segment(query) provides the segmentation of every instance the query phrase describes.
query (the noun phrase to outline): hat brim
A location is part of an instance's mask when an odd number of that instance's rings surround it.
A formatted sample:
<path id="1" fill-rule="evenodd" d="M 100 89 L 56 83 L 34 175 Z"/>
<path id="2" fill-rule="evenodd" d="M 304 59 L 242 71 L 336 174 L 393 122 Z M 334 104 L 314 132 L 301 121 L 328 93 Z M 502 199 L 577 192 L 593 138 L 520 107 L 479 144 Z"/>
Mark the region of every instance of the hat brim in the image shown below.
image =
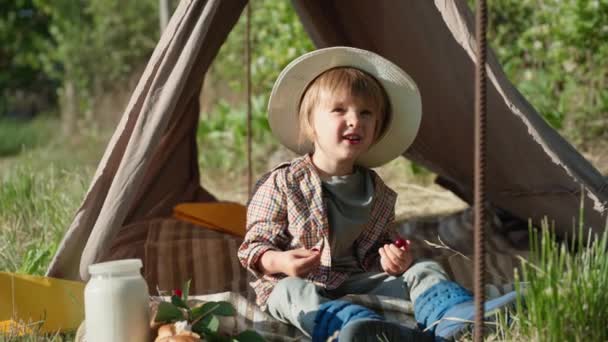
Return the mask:
<path id="1" fill-rule="evenodd" d="M 311 152 L 311 144 L 299 145 L 299 138 L 300 127 L 298 116 L 300 102 L 304 92 L 310 83 L 318 76 L 327 70 L 338 67 L 351 67 L 359 69 L 375 77 L 384 88 L 390 101 L 392 115 L 385 131 L 379 139 L 370 148 L 357 159 L 356 164 L 368 167 L 375 167 L 383 165 L 404 153 L 413 142 L 420 126 L 422 109 L 420 93 L 414 81 L 398 66 L 386 59 L 370 51 L 349 47 L 330 47 L 305 54 L 291 62 L 281 73 L 275 83 L 270 96 L 268 108 L 269 122 L 272 132 L 284 146 L 298 154 L 305 154 Z"/>

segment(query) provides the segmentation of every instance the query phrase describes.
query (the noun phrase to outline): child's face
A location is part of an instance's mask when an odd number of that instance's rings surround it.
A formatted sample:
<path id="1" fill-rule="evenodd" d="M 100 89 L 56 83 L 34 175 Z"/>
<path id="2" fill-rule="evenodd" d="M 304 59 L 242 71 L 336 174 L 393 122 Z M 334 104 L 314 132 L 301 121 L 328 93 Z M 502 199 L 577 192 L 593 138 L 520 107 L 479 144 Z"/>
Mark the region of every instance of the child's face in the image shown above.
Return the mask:
<path id="1" fill-rule="evenodd" d="M 363 153 L 367 151 L 374 141 L 374 134 L 379 115 L 378 110 L 372 102 L 360 96 L 354 96 L 348 91 L 338 91 L 340 92 L 322 94 L 319 102 L 312 112 L 312 124 L 314 132 L 315 158 L 321 158 L 330 163 L 345 163 L 345 165 L 354 164 L 355 160 Z"/>

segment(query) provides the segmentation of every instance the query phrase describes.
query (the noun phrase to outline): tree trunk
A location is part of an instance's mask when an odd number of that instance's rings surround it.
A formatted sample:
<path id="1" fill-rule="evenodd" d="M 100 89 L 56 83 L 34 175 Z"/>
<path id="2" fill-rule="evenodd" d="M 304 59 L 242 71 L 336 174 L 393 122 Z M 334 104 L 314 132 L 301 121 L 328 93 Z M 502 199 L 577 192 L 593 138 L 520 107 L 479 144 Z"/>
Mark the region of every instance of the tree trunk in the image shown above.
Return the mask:
<path id="1" fill-rule="evenodd" d="M 78 98 L 74 81 L 66 79 L 64 84 L 62 97 L 61 102 L 61 110 L 62 130 L 64 135 L 67 136 L 71 135 L 75 131 L 77 123 L 78 111 Z"/>

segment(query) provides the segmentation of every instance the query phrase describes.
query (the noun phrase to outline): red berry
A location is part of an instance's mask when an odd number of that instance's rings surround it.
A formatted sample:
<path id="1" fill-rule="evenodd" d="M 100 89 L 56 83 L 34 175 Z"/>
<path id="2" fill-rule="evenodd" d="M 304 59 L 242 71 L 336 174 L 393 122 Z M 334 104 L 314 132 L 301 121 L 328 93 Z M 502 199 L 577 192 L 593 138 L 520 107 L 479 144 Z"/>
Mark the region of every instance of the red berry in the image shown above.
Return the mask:
<path id="1" fill-rule="evenodd" d="M 174 289 L 173 292 L 174 295 L 179 297 L 181 298 L 183 294 L 182 291 L 183 290 L 178 289 Z"/>
<path id="2" fill-rule="evenodd" d="M 409 241 L 402 238 L 397 238 L 394 243 L 398 248 L 403 248 L 401 247 L 407 248 L 409 244 Z"/>

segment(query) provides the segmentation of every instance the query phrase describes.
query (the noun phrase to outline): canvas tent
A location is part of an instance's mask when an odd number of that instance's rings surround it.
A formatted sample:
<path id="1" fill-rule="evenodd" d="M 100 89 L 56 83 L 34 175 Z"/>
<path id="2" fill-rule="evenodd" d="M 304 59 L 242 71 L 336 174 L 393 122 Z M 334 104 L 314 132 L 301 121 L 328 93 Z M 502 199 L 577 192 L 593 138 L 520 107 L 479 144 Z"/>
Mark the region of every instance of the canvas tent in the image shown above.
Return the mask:
<path id="1" fill-rule="evenodd" d="M 177 203 L 196 201 L 215 201 L 214 197 L 200 185 L 195 135 L 199 116 L 199 95 L 205 73 L 246 4 L 246 0 L 182 0 L 160 40 L 137 86 L 100 163 L 90 187 L 50 266 L 47 275 L 67 279 L 87 279 L 87 265 L 101 259 L 113 241 L 126 232 L 123 228 L 137 222 L 168 216 Z M 344 45 L 371 50 L 397 63 L 413 77 L 422 93 L 423 117 L 420 131 L 413 145 L 404 155 L 438 174 L 442 184 L 466 200 L 471 200 L 473 173 L 474 36 L 472 15 L 464 0 L 406 1 L 349 1 L 295 0 L 293 4 L 301 20 L 317 47 Z M 608 185 L 602 175 L 553 129 L 547 125 L 525 98 L 508 81 L 495 57 L 490 52 L 488 65 L 488 107 L 487 198 L 493 205 L 523 220 L 530 218 L 537 222 L 545 215 L 555 221 L 558 233 L 564 235 L 571 231 L 573 219 L 577 217 L 581 193 L 584 188 L 585 224 L 598 233 L 605 228 Z"/>

